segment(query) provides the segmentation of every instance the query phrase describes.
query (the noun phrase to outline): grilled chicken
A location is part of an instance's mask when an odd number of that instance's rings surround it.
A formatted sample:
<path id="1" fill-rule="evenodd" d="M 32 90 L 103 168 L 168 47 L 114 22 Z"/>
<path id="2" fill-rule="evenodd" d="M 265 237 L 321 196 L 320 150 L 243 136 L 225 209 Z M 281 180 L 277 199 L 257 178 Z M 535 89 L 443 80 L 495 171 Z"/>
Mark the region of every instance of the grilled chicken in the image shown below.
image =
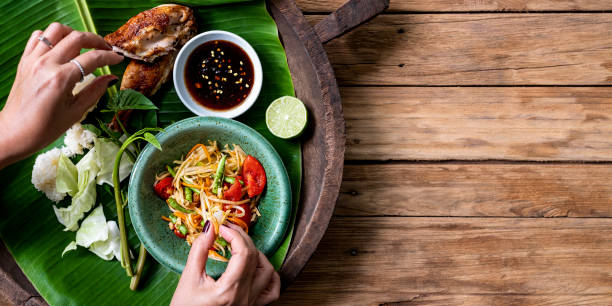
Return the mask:
<path id="1" fill-rule="evenodd" d="M 195 18 L 191 9 L 185 6 L 173 4 L 164 4 L 138 14 L 130 19 L 116 31 L 110 34 L 106 35 L 104 39 L 111 45 L 114 51 L 122 54 L 133 59 L 150 62 L 154 62 L 157 58 L 171 53 L 176 51 L 197 32 Z"/>
<path id="2" fill-rule="evenodd" d="M 116 31 L 106 36 L 105 40 L 112 45 L 114 51 L 122 53 L 126 56 L 133 58 L 125 70 L 120 89 L 133 89 L 148 97 L 153 96 L 168 79 L 173 67 L 175 58 L 180 48 L 197 33 L 197 29 L 193 12 L 190 8 L 184 6 L 172 4 L 165 4 L 140 13 L 130 19 Z M 118 118 L 125 126 L 132 110 L 119 112 L 110 125 L 110 128 L 116 131 L 120 130 L 117 120 Z"/>
<path id="3" fill-rule="evenodd" d="M 135 60 L 131 60 L 125 70 L 121 84 L 121 89 L 132 89 L 137 91 L 148 97 L 153 96 L 161 86 L 162 84 L 166 82 L 172 69 L 176 53 L 174 52 L 161 57 L 152 63 Z"/>

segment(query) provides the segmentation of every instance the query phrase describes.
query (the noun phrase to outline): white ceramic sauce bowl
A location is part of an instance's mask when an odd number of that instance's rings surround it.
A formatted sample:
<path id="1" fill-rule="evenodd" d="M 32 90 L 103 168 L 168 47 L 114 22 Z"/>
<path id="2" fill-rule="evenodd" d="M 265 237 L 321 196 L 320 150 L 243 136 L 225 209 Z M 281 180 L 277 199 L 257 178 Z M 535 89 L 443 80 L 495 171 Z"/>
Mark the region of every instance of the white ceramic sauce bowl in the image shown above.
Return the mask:
<path id="1" fill-rule="evenodd" d="M 174 65 L 173 72 L 173 80 L 175 89 L 180 99 L 185 106 L 196 115 L 203 116 L 214 116 L 228 118 L 234 118 L 244 113 L 254 104 L 258 97 L 261 89 L 263 78 L 263 73 L 261 63 L 255 51 L 249 43 L 241 37 L 233 33 L 225 31 L 216 30 L 202 33 L 194 37 L 186 43 L 179 52 Z M 185 83 L 185 68 L 188 58 L 195 49 L 206 42 L 215 40 L 223 40 L 231 42 L 235 44 L 245 51 L 253 66 L 253 87 L 248 95 L 242 103 L 230 109 L 224 110 L 211 109 L 206 107 L 195 101 L 189 92 Z"/>

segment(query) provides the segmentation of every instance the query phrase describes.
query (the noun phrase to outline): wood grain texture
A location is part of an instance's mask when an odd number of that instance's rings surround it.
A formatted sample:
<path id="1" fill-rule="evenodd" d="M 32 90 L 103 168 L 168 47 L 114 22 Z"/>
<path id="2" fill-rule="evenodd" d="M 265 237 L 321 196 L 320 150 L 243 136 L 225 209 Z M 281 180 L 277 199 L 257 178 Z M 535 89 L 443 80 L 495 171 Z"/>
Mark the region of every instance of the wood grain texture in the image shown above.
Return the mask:
<path id="1" fill-rule="evenodd" d="M 544 217 L 612 217 L 612 186 L 609 181 L 612 176 L 612 166 L 608 164 L 540 164 L 460 163 L 450 163 L 359 165 L 345 165 L 344 178 L 335 214 L 345 216 L 455 216 Z"/>
<path id="2" fill-rule="evenodd" d="M 609 305 L 612 288 L 612 219 L 572 218 L 557 219 L 527 218 L 385 218 L 371 217 L 357 218 L 333 218 L 326 235 L 299 279 L 281 298 L 279 305 L 328 304 L 371 305 L 414 300 L 418 302 L 420 297 L 443 296 L 462 303 L 466 302 L 465 296 L 472 296 L 471 301 L 521 301 L 521 296 L 532 295 L 524 300 L 535 302 L 548 296 L 551 302 L 558 301 L 571 302 L 603 301 Z"/>
<path id="3" fill-rule="evenodd" d="M 381 15 L 341 37 L 325 45 L 340 85 L 573 85 L 612 85 L 612 14 L 415 14 L 398 14 L 394 15 Z M 322 16 L 307 16 L 313 24 L 321 20 Z"/>
<path id="4" fill-rule="evenodd" d="M 344 34 L 357 26 L 379 14 L 389 7 L 389 0 L 351 0 L 348 1 L 335 11 L 324 17 L 320 22 L 312 27 L 322 43 L 325 43 Z"/>
<path id="5" fill-rule="evenodd" d="M 419 0 L 392 0 L 388 12 L 478 12 L 482 11 L 501 12 L 507 11 L 524 12 L 551 11 L 599 11 L 612 10 L 612 2 L 605 0 L 564 0 L 560 1 L 556 0 L 431 0 L 427 1 Z M 329 12 L 341 6 L 347 0 L 328 0 L 324 1 L 316 0 L 297 0 L 296 2 L 304 12 L 319 12 L 317 13 Z"/>
<path id="6" fill-rule="evenodd" d="M 607 161 L 612 160 L 612 87 L 468 87 L 464 88 L 414 87 L 386 87 L 382 88 L 362 87 L 341 88 L 347 129 L 347 159 L 358 160 L 440 160 L 449 159 L 470 160 L 493 159 L 522 160 L 574 160 Z"/>

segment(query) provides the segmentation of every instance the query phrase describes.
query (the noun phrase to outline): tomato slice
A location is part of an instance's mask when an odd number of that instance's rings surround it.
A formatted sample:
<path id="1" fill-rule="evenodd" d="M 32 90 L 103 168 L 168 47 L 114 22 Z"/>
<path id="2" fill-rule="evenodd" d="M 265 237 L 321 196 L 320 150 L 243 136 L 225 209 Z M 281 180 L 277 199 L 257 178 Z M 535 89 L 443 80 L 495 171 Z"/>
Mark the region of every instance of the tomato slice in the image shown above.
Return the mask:
<path id="1" fill-rule="evenodd" d="M 172 195 L 173 191 L 173 190 L 172 184 L 173 178 L 169 176 L 170 177 L 166 177 L 159 181 L 154 185 L 154 190 L 157 195 L 161 198 L 165 200 L 166 200 Z"/>
<path id="2" fill-rule="evenodd" d="M 252 214 L 249 203 L 248 203 L 237 205 L 244 209 L 245 213 L 242 217 L 235 217 L 242 221 L 250 227 L 252 225 L 251 222 Z M 228 204 L 224 204 L 223 207 L 224 210 L 231 209 L 229 208 L 233 205 Z M 237 213 L 236 209 L 235 209 L 231 212 L 236 213 Z"/>
<path id="3" fill-rule="evenodd" d="M 223 193 L 224 196 L 226 200 L 233 201 L 239 201 L 242 197 L 242 189 L 241 185 L 237 180 L 228 190 Z"/>
<path id="4" fill-rule="evenodd" d="M 249 197 L 254 197 L 262 193 L 265 187 L 266 183 L 266 176 L 265 171 L 263 167 L 259 161 L 255 158 L 249 154 L 245 160 L 243 164 L 243 176 L 245 177 L 246 181 L 247 190 Z"/>
<path id="5" fill-rule="evenodd" d="M 182 239 L 184 239 L 187 237 L 184 235 L 179 231 L 175 228 L 173 231 L 176 236 Z"/>

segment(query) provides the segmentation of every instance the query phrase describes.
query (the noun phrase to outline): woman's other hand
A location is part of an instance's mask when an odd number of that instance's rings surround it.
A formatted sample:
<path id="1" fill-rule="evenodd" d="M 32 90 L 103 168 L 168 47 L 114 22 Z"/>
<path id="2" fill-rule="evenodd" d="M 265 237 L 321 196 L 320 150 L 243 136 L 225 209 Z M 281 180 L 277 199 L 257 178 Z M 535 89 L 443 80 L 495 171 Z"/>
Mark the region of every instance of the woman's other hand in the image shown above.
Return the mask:
<path id="1" fill-rule="evenodd" d="M 93 72 L 96 68 L 121 62 L 124 57 L 111 51 L 111 47 L 99 36 L 92 33 L 76 31 L 65 25 L 53 22 L 44 32 L 38 31 L 33 32 L 26 46 L 18 66 L 15 80 L 5 106 L 0 113 L 0 168 L 10 163 L 23 158 L 39 150 L 55 140 L 73 124 L 82 118 L 83 114 L 98 101 L 108 87 L 118 80 L 116 76 L 108 75 L 98 77 L 78 94 L 73 96 L 72 91 L 76 83 L 81 80 L 82 74 L 77 65 L 69 60 L 75 59 L 80 63 L 86 75 Z M 53 45 L 53 48 L 38 39 L 41 35 Z M 95 50 L 80 54 L 82 48 Z"/>
<path id="2" fill-rule="evenodd" d="M 213 245 L 215 239 L 214 230 L 208 230 L 194 241 L 185 267 L 170 305 L 266 305 L 278 299 L 280 292 L 280 277 L 266 257 L 262 252 L 257 250 L 249 236 L 238 226 L 231 224 L 227 226 L 220 226 L 220 233 L 223 238 L 230 243 L 232 250 L 232 255 L 226 270 L 217 281 L 207 275 L 205 269 L 208 251 Z"/>

